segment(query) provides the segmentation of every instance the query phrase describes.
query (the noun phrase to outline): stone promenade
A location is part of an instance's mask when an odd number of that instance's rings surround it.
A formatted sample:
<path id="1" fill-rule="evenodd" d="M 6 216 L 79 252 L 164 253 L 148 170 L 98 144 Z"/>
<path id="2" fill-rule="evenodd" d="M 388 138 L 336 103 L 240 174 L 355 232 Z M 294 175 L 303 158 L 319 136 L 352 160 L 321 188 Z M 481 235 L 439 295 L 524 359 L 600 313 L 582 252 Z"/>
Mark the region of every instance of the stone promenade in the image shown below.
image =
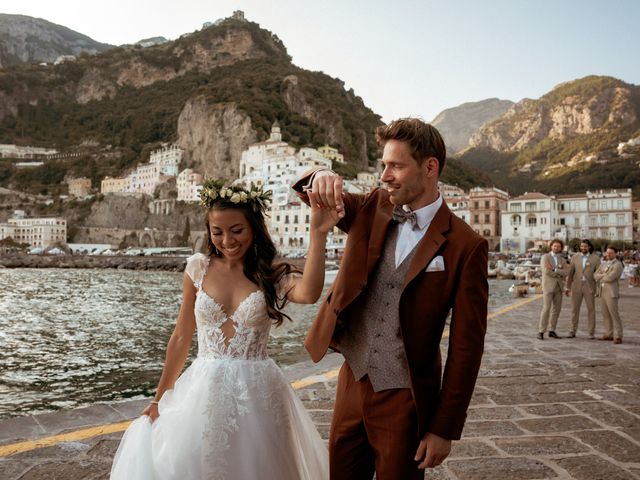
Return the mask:
<path id="1" fill-rule="evenodd" d="M 623 480 L 640 479 L 640 288 L 628 289 L 625 285 L 621 290 L 620 309 L 625 329 L 623 344 L 588 339 L 584 327 L 585 309 L 577 338 L 536 340 L 536 328 L 541 298 L 525 299 L 490 316 L 484 361 L 462 439 L 454 444 L 450 458 L 441 466 L 426 473 L 427 479 L 478 480 L 572 479 L 581 480 Z M 124 426 L 120 423 L 135 416 L 146 402 L 136 401 L 0 421 L 0 480 L 69 479 L 106 479 Z M 307 363 L 286 370 L 286 374 L 313 417 L 322 435 L 327 438 L 334 395 L 336 369 L 340 362 L 339 355 L 329 355 L 320 366 Z M 569 322 L 569 302 L 566 297 L 557 332 L 566 338 Z M 598 335 L 602 334 L 602 323 L 598 307 Z"/>

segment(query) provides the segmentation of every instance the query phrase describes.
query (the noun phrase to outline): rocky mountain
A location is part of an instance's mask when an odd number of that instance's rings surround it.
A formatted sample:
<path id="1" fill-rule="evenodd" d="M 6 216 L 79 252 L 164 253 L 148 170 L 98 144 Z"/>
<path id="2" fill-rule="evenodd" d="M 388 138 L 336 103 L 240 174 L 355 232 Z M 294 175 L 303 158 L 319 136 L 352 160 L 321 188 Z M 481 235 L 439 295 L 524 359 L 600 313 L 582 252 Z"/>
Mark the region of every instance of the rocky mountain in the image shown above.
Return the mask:
<path id="1" fill-rule="evenodd" d="M 497 119 L 505 113 L 515 102 L 508 100 L 503 100 L 496 98 L 493 98 L 475 102 L 468 102 L 452 108 L 447 109 L 438 114 L 431 123 L 438 128 L 444 138 L 449 152 L 454 154 L 468 147 L 471 136 L 482 126 Z"/>
<path id="2" fill-rule="evenodd" d="M 94 56 L 81 56 L 75 61 L 46 66 L 32 65 L 0 69 L 0 143 L 54 147 L 70 157 L 28 171 L 15 169 L 11 162 L 0 160 L 0 186 L 46 193 L 65 190 L 60 184 L 66 175 L 87 176 L 97 185 L 104 176 L 124 174 L 138 163 L 148 161 L 150 151 L 165 142 L 174 142 L 184 149 L 184 165 L 208 175 L 232 178 L 237 175 L 241 153 L 251 144 L 268 138 L 274 120 L 280 123 L 284 140 L 297 147 L 306 146 L 318 147 L 326 143 L 337 147 L 345 156 L 350 171 L 354 173 L 374 162 L 379 155 L 373 133 L 381 121 L 352 90 L 346 90 L 342 81 L 320 72 L 312 72 L 294 66 L 280 38 L 252 22 L 231 18 L 173 41 L 152 46 L 130 45 L 114 48 Z M 473 184 L 474 172 L 463 164 L 453 162 L 448 175 L 466 185 Z"/>
<path id="3" fill-rule="evenodd" d="M 615 78 L 602 76 L 591 76 L 561 84 L 539 99 L 525 99 L 515 104 L 499 118 L 481 127 L 471 137 L 472 148 L 459 155 L 460 160 L 485 172 L 501 187 L 515 193 L 537 189 L 546 193 L 570 193 L 590 189 L 624 187 L 634 188 L 634 195 L 640 196 L 640 175 L 638 167 L 640 160 L 640 149 L 636 148 L 636 140 L 640 135 L 640 86 L 629 84 Z"/>
<path id="4" fill-rule="evenodd" d="M 62 55 L 70 55 L 77 56 L 83 53 L 93 54 L 109 50 L 112 46 L 95 41 L 87 36 L 74 31 L 66 27 L 52 23 L 42 19 L 21 15 L 0 14 L 0 68 L 25 63 L 53 62 Z"/>

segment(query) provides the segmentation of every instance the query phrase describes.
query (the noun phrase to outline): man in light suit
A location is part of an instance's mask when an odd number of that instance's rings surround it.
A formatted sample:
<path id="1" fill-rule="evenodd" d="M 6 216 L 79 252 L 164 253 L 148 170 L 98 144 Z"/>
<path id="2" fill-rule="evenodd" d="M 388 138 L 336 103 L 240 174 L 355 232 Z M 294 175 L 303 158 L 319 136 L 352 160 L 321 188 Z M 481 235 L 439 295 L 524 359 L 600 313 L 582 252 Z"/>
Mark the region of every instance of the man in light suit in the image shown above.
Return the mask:
<path id="1" fill-rule="evenodd" d="M 560 338 L 555 331 L 561 308 L 564 281 L 568 273 L 568 268 L 565 260 L 561 253 L 564 246 L 563 242 L 558 239 L 553 239 L 550 244 L 551 252 L 542 256 L 541 261 L 542 276 L 543 306 L 539 320 L 538 339 L 543 340 L 544 334 L 549 327 L 548 336 L 551 338 Z"/>
<path id="2" fill-rule="evenodd" d="M 618 310 L 619 288 L 619 280 L 623 271 L 623 264 L 616 258 L 617 250 L 614 246 L 608 246 L 606 251 L 605 258 L 594 275 L 595 280 L 597 283 L 597 291 L 596 295 L 600 297 L 601 301 L 601 308 L 605 326 L 605 332 L 601 340 L 613 340 L 614 344 L 622 344 L 623 330 L 622 324 Z"/>
<path id="3" fill-rule="evenodd" d="M 571 327 L 569 333 L 569 338 L 575 338 L 578 326 L 580 310 L 583 298 L 587 307 L 589 339 L 595 339 L 595 300 L 596 286 L 594 275 L 600 264 L 600 258 L 593 253 L 594 249 L 592 243 L 587 239 L 583 239 L 580 244 L 580 253 L 576 254 L 571 258 L 567 279 L 566 295 L 571 294 L 572 308 Z"/>
<path id="4" fill-rule="evenodd" d="M 449 454 L 452 440 L 460 438 L 482 358 L 486 325 L 488 291 L 487 272 L 488 243 L 451 212 L 437 190 L 438 178 L 445 164 L 446 154 L 443 139 L 435 128 L 417 119 L 400 119 L 376 130 L 377 140 L 383 151 L 384 170 L 381 177 L 387 189 L 377 189 L 367 195 L 342 194 L 342 178 L 329 170 L 310 172 L 293 186 L 303 200 L 338 210 L 342 218 L 337 226 L 349 234 L 339 272 L 309 331 L 305 344 L 314 361 L 319 361 L 331 347 L 346 356 L 339 377 L 329 443 L 331 480 L 370 480 L 375 472 L 378 480 L 424 479 L 424 469 L 438 466 Z M 442 377 L 440 343 L 448 314 L 452 309 L 448 354 Z"/>

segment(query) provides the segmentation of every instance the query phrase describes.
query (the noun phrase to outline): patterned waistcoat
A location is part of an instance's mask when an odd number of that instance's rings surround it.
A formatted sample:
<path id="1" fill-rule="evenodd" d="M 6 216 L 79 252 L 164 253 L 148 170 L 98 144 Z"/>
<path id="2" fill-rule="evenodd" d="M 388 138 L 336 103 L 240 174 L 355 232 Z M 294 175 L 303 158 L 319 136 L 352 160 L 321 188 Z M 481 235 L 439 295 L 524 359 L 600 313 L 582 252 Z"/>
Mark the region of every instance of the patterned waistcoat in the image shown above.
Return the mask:
<path id="1" fill-rule="evenodd" d="M 352 370 L 357 381 L 368 375 L 374 391 L 411 387 L 409 374 L 400 325 L 399 304 L 405 277 L 416 249 L 414 248 L 397 269 L 395 265 L 395 253 L 398 231 L 397 225 L 392 223 L 387 236 L 381 257 L 359 304 L 350 317 L 345 331 L 339 342 L 339 348 Z"/>

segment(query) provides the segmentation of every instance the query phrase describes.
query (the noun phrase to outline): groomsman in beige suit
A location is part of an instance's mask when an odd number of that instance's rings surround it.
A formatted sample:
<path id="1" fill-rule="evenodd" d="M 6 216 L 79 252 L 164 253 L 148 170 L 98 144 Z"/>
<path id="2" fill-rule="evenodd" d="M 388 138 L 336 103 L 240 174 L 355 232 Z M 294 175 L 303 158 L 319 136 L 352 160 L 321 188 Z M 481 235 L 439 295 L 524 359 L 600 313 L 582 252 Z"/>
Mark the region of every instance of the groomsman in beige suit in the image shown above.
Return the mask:
<path id="1" fill-rule="evenodd" d="M 569 271 L 565 260 L 561 253 L 564 246 L 563 242 L 558 239 L 553 239 L 550 244 L 551 252 L 542 256 L 541 261 L 542 274 L 543 306 L 539 321 L 539 328 L 538 339 L 543 340 L 545 332 L 549 326 L 548 335 L 551 338 L 560 338 L 555 331 L 561 307 L 564 287 L 564 281 Z"/>
<path id="2" fill-rule="evenodd" d="M 592 243 L 587 239 L 583 239 L 580 244 L 580 253 L 574 255 L 571 259 L 567 279 L 566 295 L 571 294 L 572 306 L 571 327 L 569 333 L 569 338 L 575 338 L 578 326 L 580 310 L 583 298 L 587 307 L 589 339 L 595 339 L 595 300 L 596 286 L 594 275 L 600 264 L 600 258 L 593 253 L 594 249 Z"/>
<path id="3" fill-rule="evenodd" d="M 608 246 L 606 252 L 604 260 L 594 275 L 597 286 L 597 291 L 596 295 L 601 298 L 601 306 L 605 327 L 605 333 L 601 340 L 612 340 L 616 344 L 621 344 L 623 336 L 623 329 L 618 310 L 619 288 L 619 280 L 623 271 L 623 264 L 616 258 L 617 250 L 614 246 Z"/>

